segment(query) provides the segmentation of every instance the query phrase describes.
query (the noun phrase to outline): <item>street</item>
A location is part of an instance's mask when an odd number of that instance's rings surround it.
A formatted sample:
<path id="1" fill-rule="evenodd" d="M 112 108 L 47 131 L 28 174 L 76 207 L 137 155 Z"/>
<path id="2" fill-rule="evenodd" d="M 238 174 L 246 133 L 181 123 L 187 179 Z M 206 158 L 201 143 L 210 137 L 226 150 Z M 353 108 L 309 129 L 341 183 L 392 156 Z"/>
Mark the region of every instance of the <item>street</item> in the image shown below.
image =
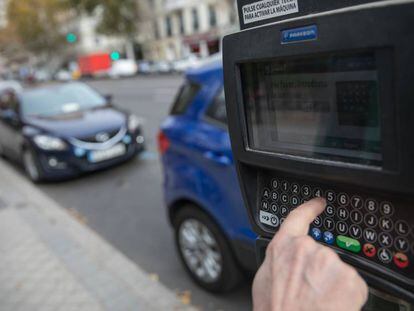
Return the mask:
<path id="1" fill-rule="evenodd" d="M 198 288 L 189 278 L 178 259 L 175 251 L 171 229 L 166 216 L 166 211 L 163 202 L 161 169 L 157 153 L 156 136 L 160 124 L 167 115 L 176 92 L 182 80 L 181 76 L 148 76 L 131 79 L 91 81 L 86 82 L 104 94 L 112 94 L 115 104 L 132 112 L 144 119 L 144 127 L 147 144 L 147 150 L 141 157 L 111 169 L 63 182 L 41 184 L 38 188 L 76 215 L 106 240 L 149 273 L 157 275 L 162 283 L 178 293 L 190 292 L 192 304 L 203 310 L 251 310 L 250 287 L 248 281 L 239 289 L 229 294 L 221 296 L 212 295 Z"/>

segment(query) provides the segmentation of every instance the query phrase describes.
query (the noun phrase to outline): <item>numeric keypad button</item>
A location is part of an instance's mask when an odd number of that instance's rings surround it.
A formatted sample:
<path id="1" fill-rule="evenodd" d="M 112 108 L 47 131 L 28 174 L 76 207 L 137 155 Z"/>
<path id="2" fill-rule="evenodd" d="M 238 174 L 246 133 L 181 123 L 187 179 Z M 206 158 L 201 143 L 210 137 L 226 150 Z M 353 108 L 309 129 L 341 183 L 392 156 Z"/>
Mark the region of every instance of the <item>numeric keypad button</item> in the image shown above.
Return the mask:
<path id="1" fill-rule="evenodd" d="M 278 193 L 279 192 L 273 191 L 271 193 L 271 198 L 273 201 L 277 201 L 279 196 Z"/>
<path id="2" fill-rule="evenodd" d="M 322 190 L 319 188 L 317 187 L 313 189 L 313 196 L 316 197 L 322 197 Z"/>
<path id="3" fill-rule="evenodd" d="M 358 210 L 352 210 L 350 213 L 350 220 L 355 224 L 360 224 L 363 220 L 363 213 Z"/>
<path id="4" fill-rule="evenodd" d="M 297 183 L 293 183 L 291 187 L 291 191 L 292 193 L 297 195 L 298 194 L 300 193 L 300 187 Z"/>
<path id="5" fill-rule="evenodd" d="M 388 202 L 381 202 L 380 207 L 380 211 L 382 215 L 387 216 L 392 216 L 393 212 L 394 214 L 394 209 L 392 204 Z"/>
<path id="6" fill-rule="evenodd" d="M 307 185 L 303 185 L 305 186 L 302 186 L 301 192 L 303 196 L 307 198 L 308 197 L 311 195 L 311 188 Z"/>
<path id="7" fill-rule="evenodd" d="M 393 243 L 392 236 L 390 234 L 383 232 L 381 232 L 378 236 L 378 240 L 380 245 L 383 247 L 391 247 Z"/>
<path id="8" fill-rule="evenodd" d="M 265 199 L 269 199 L 270 197 L 270 193 L 269 189 L 265 188 L 262 193 L 262 198 Z"/>
<path id="9" fill-rule="evenodd" d="M 290 200 L 290 202 L 292 206 L 293 207 L 297 207 L 300 203 L 300 201 L 298 197 L 296 196 L 292 196 Z"/>
<path id="10" fill-rule="evenodd" d="M 352 224 L 349 229 L 349 233 L 351 236 L 352 237 L 356 239 L 360 239 L 362 235 L 362 231 L 361 227 L 355 224 Z"/>
<path id="11" fill-rule="evenodd" d="M 340 193 L 338 196 L 338 203 L 343 206 L 347 205 L 349 203 L 349 199 L 348 195 L 344 193 Z"/>
<path id="12" fill-rule="evenodd" d="M 276 214 L 278 211 L 278 205 L 276 203 L 272 203 L 270 206 L 271 211 Z"/>
<path id="13" fill-rule="evenodd" d="M 403 237 L 397 237 L 394 242 L 394 245 L 396 249 L 402 252 L 407 252 L 409 249 L 409 243 L 407 239 Z"/>
<path id="14" fill-rule="evenodd" d="M 342 220 L 346 220 L 348 218 L 349 214 L 348 210 L 346 208 L 342 207 L 340 207 L 337 211 L 337 217 Z"/>
<path id="15" fill-rule="evenodd" d="M 393 223 L 392 219 L 385 217 L 381 217 L 379 221 L 379 228 L 383 231 L 388 232 L 392 231 L 393 227 Z"/>
<path id="16" fill-rule="evenodd" d="M 352 207 L 357 209 L 361 209 L 363 206 L 363 201 L 361 197 L 356 195 L 354 195 L 353 197 L 352 195 L 351 201 L 351 203 L 350 201 Z"/>
<path id="17" fill-rule="evenodd" d="M 400 235 L 404 236 L 408 235 L 410 229 L 407 223 L 408 222 L 406 222 L 402 220 L 398 220 L 395 225 L 396 232 Z"/>
<path id="18" fill-rule="evenodd" d="M 367 211 L 373 213 L 377 211 L 378 207 L 378 203 L 373 199 L 367 199 L 365 203 L 365 207 Z"/>
<path id="19" fill-rule="evenodd" d="M 283 205 L 283 206 L 280 207 L 280 212 L 282 217 L 286 217 L 289 213 L 289 209 L 287 207 Z"/>
<path id="20" fill-rule="evenodd" d="M 286 181 L 282 181 L 281 184 L 281 188 L 282 190 L 287 192 L 289 189 L 289 183 Z"/>
<path id="21" fill-rule="evenodd" d="M 322 220 L 320 216 L 318 216 L 314 219 L 313 224 L 314 226 L 320 228 L 322 224 Z"/>
<path id="22" fill-rule="evenodd" d="M 334 216 L 335 212 L 335 210 L 333 206 L 331 205 L 327 205 L 327 207 L 325 209 L 325 214 L 328 216 Z"/>
<path id="23" fill-rule="evenodd" d="M 335 192 L 331 190 L 327 190 L 325 195 L 326 197 L 327 202 L 331 203 L 335 202 L 335 198 L 336 198 Z"/>
<path id="24" fill-rule="evenodd" d="M 373 214 L 366 214 L 364 218 L 364 222 L 367 226 L 372 228 L 376 226 L 377 226 L 378 222 L 378 218 Z"/>
<path id="25" fill-rule="evenodd" d="M 271 184 L 272 189 L 276 190 L 277 188 L 278 190 L 279 185 L 279 181 L 276 179 L 272 179 Z"/>
<path id="26" fill-rule="evenodd" d="M 336 228 L 337 232 L 341 234 L 342 235 L 343 235 L 347 234 L 348 230 L 348 226 L 345 222 L 341 221 L 339 221 L 338 223 L 337 221 Z"/>
<path id="27" fill-rule="evenodd" d="M 287 204 L 289 201 L 289 197 L 286 193 L 282 193 L 284 194 L 281 194 L 280 199 L 282 203 Z"/>
<path id="28" fill-rule="evenodd" d="M 377 240 L 377 236 L 378 238 L 376 231 L 370 228 L 366 228 L 363 232 L 363 236 L 365 240 L 366 241 L 370 243 L 375 243 Z"/>
<path id="29" fill-rule="evenodd" d="M 327 231 L 331 231 L 333 230 L 335 226 L 335 221 L 334 223 L 333 219 L 329 218 L 325 218 L 323 222 L 324 224 L 324 226 Z"/>

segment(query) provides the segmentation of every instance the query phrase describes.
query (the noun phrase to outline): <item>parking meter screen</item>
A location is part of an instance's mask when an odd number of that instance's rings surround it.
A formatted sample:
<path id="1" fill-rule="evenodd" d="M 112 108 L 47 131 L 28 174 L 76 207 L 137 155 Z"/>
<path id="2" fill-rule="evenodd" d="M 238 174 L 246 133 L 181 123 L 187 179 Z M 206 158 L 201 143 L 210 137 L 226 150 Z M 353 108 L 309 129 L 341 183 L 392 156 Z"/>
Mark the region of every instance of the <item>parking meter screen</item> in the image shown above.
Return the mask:
<path id="1" fill-rule="evenodd" d="M 377 166 L 382 166 L 381 133 L 378 76 L 375 52 L 358 52 L 347 54 L 326 54 L 322 56 L 283 59 L 263 62 L 245 63 L 240 65 L 243 88 L 243 95 L 248 128 L 249 148 L 255 150 L 359 164 Z"/>

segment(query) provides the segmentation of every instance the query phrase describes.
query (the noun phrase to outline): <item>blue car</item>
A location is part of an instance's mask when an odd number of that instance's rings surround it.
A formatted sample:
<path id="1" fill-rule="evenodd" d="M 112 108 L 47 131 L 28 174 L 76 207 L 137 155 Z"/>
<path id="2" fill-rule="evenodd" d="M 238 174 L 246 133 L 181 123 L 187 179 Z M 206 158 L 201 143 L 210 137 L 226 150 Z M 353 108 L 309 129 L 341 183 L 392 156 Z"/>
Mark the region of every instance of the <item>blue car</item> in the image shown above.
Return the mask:
<path id="1" fill-rule="evenodd" d="M 70 177 L 80 173 L 93 171 L 104 168 L 129 159 L 144 149 L 144 139 L 139 119 L 135 116 L 116 108 L 111 102 L 110 96 L 104 97 L 85 84 L 81 83 L 68 83 L 59 85 L 31 89 L 17 90 L 10 88 L 3 89 L 0 93 L 0 154 L 7 157 L 21 161 L 28 176 L 32 181 L 53 180 Z"/>
<path id="2" fill-rule="evenodd" d="M 188 71 L 183 84 L 177 95 L 170 114 L 163 123 L 160 130 L 158 140 L 163 167 L 164 181 L 164 194 L 169 217 L 175 232 L 175 241 L 179 255 L 187 271 L 197 284 L 212 292 L 223 292 L 234 288 L 242 278 L 243 272 L 256 270 L 256 260 L 254 250 L 255 235 L 252 231 L 239 189 L 226 122 L 226 112 L 223 85 L 222 61 L 214 61 L 199 68 Z"/>

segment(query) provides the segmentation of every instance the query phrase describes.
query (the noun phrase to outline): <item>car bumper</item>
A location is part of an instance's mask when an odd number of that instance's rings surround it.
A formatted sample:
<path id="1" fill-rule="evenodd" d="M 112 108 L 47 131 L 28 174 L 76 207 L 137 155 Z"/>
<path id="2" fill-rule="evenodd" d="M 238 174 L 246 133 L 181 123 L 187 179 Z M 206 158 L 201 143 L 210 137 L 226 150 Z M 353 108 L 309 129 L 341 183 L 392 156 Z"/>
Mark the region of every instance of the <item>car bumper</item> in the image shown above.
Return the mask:
<path id="1" fill-rule="evenodd" d="M 44 179 L 54 180 L 67 178 L 79 175 L 83 173 L 96 171 L 108 168 L 126 161 L 134 157 L 145 149 L 144 144 L 133 143 L 129 144 L 125 144 L 125 154 L 94 163 L 88 159 L 88 154 L 92 151 L 88 150 L 85 150 L 85 154 L 81 156 L 75 154 L 74 149 L 66 152 L 47 152 L 43 151 L 38 153 L 39 164 L 42 169 Z"/>

